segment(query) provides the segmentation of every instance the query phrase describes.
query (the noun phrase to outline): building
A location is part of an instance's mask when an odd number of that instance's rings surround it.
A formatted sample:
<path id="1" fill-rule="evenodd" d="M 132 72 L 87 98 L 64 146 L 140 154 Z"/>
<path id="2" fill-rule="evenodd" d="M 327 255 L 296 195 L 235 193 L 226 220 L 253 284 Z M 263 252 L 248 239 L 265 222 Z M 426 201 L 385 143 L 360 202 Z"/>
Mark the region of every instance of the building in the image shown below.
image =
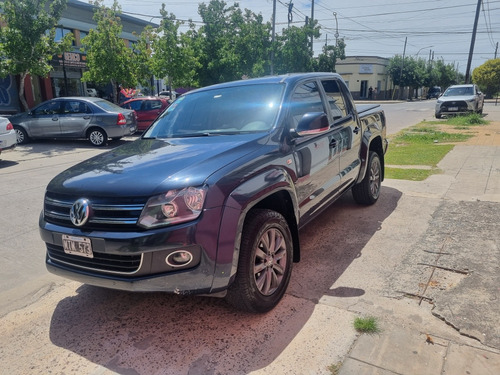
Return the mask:
<path id="1" fill-rule="evenodd" d="M 65 35 L 71 32 L 74 36 L 74 42 L 71 50 L 53 58 L 51 64 L 53 68 L 48 77 L 28 77 L 25 82 L 25 97 L 30 108 L 43 101 L 56 97 L 73 95 L 82 96 L 105 95 L 110 94 L 101 90 L 99 93 L 95 87 L 91 87 L 81 81 L 82 75 L 86 68 L 86 56 L 81 50 L 81 41 L 88 33 L 90 29 L 96 28 L 96 23 L 93 19 L 95 6 L 78 0 L 67 0 L 67 6 L 63 13 L 56 31 L 56 41 L 61 39 Z M 0 113 L 15 113 L 21 110 L 18 98 L 18 90 L 17 77 L 10 76 L 0 80 Z M 139 35 L 147 25 L 158 26 L 149 22 L 127 15 L 121 14 L 122 32 L 122 37 L 131 47 L 137 40 Z"/>
<path id="2" fill-rule="evenodd" d="M 341 60 L 337 60 L 336 65 L 336 72 L 341 75 L 346 82 L 355 100 L 374 99 L 391 99 L 392 86 L 392 82 L 387 70 L 389 59 L 375 56 L 351 56 Z"/>

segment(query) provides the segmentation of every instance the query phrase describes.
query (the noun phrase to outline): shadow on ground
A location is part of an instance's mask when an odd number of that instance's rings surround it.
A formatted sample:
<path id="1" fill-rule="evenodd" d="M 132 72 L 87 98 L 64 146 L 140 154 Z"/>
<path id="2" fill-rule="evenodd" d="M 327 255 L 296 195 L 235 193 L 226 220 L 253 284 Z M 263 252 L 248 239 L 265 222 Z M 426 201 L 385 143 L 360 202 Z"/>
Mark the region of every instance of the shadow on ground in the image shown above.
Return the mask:
<path id="1" fill-rule="evenodd" d="M 157 293 L 131 293 L 103 289 L 84 285 L 78 288 L 76 295 L 61 300 L 53 312 L 50 328 L 50 339 L 55 345 L 73 352 L 100 366 L 117 373 L 130 375 L 137 374 L 244 374 L 264 368 L 277 358 L 308 321 L 322 295 L 328 293 L 339 298 L 362 295 L 364 290 L 345 288 L 329 289 L 334 282 L 349 266 L 353 260 L 361 256 L 364 246 L 379 229 L 381 224 L 395 209 L 401 196 L 400 191 L 384 187 L 379 202 L 374 206 L 362 207 L 355 204 L 349 192 L 301 231 L 302 261 L 294 266 L 291 283 L 285 297 L 273 311 L 262 315 L 242 313 L 231 308 L 221 299 L 202 297 L 190 297 Z"/>

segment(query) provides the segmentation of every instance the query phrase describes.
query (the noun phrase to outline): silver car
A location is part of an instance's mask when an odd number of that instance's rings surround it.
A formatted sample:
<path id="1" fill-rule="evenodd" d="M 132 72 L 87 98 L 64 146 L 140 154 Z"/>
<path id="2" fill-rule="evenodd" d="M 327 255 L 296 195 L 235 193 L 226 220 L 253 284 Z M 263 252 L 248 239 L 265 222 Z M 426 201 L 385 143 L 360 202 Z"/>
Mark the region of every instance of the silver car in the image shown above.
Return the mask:
<path id="1" fill-rule="evenodd" d="M 32 139 L 46 138 L 87 139 L 95 146 L 105 145 L 110 138 L 117 139 L 135 133 L 137 129 L 137 119 L 134 111 L 122 108 L 104 99 L 93 97 L 66 97 L 57 98 L 44 102 L 27 112 L 9 117 L 17 134 L 17 144 L 23 144 Z"/>
<path id="2" fill-rule="evenodd" d="M 4 117 L 0 117 L 0 155 L 3 151 L 10 150 L 16 147 L 17 141 L 16 137 L 16 133 L 11 123 L 8 119 Z"/>
<path id="3" fill-rule="evenodd" d="M 484 97 L 477 85 L 471 84 L 466 84 L 464 85 L 455 85 L 451 86 L 445 91 L 443 95 L 438 98 L 435 109 L 435 117 L 440 118 L 444 115 L 455 114 L 476 113 L 483 114 Z"/>

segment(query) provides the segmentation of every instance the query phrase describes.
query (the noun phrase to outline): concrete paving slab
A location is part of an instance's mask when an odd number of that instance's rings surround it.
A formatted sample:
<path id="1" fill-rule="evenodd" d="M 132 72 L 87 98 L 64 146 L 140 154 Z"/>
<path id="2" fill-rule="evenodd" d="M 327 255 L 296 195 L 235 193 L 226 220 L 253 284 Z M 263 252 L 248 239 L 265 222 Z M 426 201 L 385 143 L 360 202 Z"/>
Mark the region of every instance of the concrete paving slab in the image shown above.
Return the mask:
<path id="1" fill-rule="evenodd" d="M 451 343 L 448 352 L 443 372 L 443 374 L 458 375 L 498 375 L 500 367 L 500 355 L 495 353 L 479 349 L 453 343 Z"/>
<path id="2" fill-rule="evenodd" d="M 375 367 L 369 364 L 364 363 L 354 359 L 348 358 L 343 364 L 339 375 L 398 375 L 391 371 Z"/>
<path id="3" fill-rule="evenodd" d="M 443 200 L 435 212 L 426 231 L 414 245 L 414 251 L 408 252 L 386 284 L 386 295 L 393 296 L 409 294 L 422 297 L 434 304 L 433 314 L 444 320 L 462 333 L 475 338 L 484 344 L 500 350 L 500 329 L 498 325 L 498 313 L 500 307 L 500 238 L 496 234 L 500 233 L 500 204 L 492 202 L 459 202 Z"/>
<path id="4" fill-rule="evenodd" d="M 418 332 L 407 330 L 396 326 L 388 325 L 383 327 L 381 334 L 362 335 L 358 340 L 349 357 L 359 361 L 393 373 L 400 374 L 440 375 L 446 355 L 447 346 L 447 342 L 433 337 L 434 344 L 427 342 L 427 335 Z M 339 375 L 345 375 L 342 369 Z"/>

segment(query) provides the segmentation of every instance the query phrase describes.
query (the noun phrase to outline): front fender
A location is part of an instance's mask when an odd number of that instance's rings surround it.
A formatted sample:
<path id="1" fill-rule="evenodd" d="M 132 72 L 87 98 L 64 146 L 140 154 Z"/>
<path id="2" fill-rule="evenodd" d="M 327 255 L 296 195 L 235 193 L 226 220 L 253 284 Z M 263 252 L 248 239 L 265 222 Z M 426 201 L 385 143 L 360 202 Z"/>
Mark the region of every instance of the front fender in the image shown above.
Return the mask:
<path id="1" fill-rule="evenodd" d="M 227 198 L 222 211 L 221 221 L 219 230 L 218 243 L 217 258 L 212 292 L 218 292 L 226 289 L 237 271 L 242 233 L 246 216 L 251 209 L 267 198 L 280 192 L 285 192 L 291 197 L 295 218 L 298 218 L 298 206 L 293 181 L 291 177 L 284 168 L 274 168 L 266 171 L 247 180 L 231 192 Z"/>

